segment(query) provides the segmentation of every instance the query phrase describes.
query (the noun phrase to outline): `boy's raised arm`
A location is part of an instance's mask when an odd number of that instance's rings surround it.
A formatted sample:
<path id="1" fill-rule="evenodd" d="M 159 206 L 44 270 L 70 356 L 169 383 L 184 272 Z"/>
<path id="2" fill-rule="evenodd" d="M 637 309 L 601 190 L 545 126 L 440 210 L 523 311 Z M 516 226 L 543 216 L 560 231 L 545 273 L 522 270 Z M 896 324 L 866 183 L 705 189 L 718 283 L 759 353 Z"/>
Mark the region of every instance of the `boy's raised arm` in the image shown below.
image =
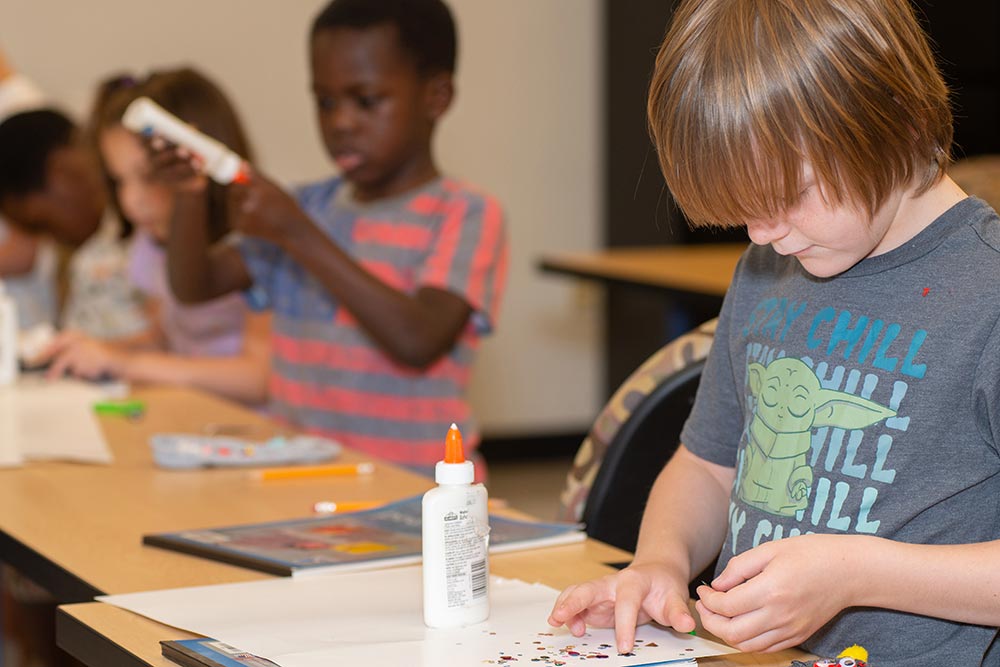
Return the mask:
<path id="1" fill-rule="evenodd" d="M 208 236 L 208 215 L 204 193 L 178 192 L 176 198 L 171 230 L 167 241 L 168 275 L 171 289 L 179 301 L 186 303 L 196 303 L 209 300 L 232 292 L 250 287 L 251 279 L 238 250 L 233 246 L 224 242 L 211 243 Z"/>
<path id="2" fill-rule="evenodd" d="M 281 247 L 320 282 L 358 321 L 368 334 L 396 361 L 415 368 L 426 367 L 451 349 L 473 310 L 462 297 L 442 289 L 424 287 L 411 295 L 389 286 L 367 271 L 316 226 L 288 193 L 256 172 L 248 184 L 237 186 L 239 216 L 235 227 L 246 234 L 267 240 Z M 217 275 L 213 278 L 223 283 L 233 277 Z M 215 262 L 215 271 L 222 271 L 222 262 Z"/>
<path id="3" fill-rule="evenodd" d="M 197 171 L 190 155 L 180 148 L 166 144 L 161 138 L 147 139 L 152 176 L 172 189 L 174 194 L 173 209 L 167 243 L 167 270 L 170 287 L 177 299 L 184 303 L 198 303 L 252 286 L 252 279 L 236 247 L 224 242 L 213 243 L 209 236 L 209 210 L 206 196 L 207 178 Z"/>
<path id="4" fill-rule="evenodd" d="M 700 459 L 681 445 L 654 483 L 644 515 L 634 561 L 629 567 L 618 573 L 568 588 L 559 596 L 548 621 L 555 626 L 564 624 L 577 636 L 583 635 L 587 625 L 599 627 L 615 627 L 617 647 L 620 652 L 628 652 L 633 646 L 636 626 L 651 620 L 684 632 L 694 629 L 695 624 L 688 607 L 688 584 L 693 572 L 699 572 L 710 563 L 724 540 L 727 521 L 727 506 L 735 470 Z"/>

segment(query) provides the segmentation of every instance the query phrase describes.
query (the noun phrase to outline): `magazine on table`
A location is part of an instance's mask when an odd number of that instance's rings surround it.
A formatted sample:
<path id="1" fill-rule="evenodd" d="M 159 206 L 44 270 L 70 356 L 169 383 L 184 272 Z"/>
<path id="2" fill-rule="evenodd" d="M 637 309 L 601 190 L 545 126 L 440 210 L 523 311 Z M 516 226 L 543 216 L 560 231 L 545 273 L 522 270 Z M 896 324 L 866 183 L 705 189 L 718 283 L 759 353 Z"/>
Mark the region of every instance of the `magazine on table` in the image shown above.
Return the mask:
<path id="1" fill-rule="evenodd" d="M 415 496 L 368 510 L 293 520 L 144 535 L 143 543 L 246 567 L 282 576 L 297 576 L 317 573 L 379 568 L 420 562 L 421 556 L 421 496 Z M 586 536 L 578 524 L 539 522 L 514 519 L 490 514 L 490 553 L 520 550 L 582 541 Z"/>

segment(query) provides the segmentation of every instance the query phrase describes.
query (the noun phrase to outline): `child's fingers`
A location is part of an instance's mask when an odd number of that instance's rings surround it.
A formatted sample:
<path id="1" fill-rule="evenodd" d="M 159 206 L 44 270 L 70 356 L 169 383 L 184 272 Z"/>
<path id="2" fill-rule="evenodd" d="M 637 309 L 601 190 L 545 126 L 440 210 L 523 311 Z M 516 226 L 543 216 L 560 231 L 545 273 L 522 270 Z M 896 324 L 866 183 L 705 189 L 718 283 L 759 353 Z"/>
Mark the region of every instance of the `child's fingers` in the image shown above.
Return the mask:
<path id="1" fill-rule="evenodd" d="M 694 630 L 696 626 L 695 621 L 688 608 L 687 601 L 678 596 L 671 596 L 665 604 L 663 612 L 664 618 L 660 622 L 671 627 L 680 632 L 690 632 Z"/>
<path id="2" fill-rule="evenodd" d="M 591 591 L 593 585 L 589 583 L 569 587 L 560 594 L 555 603 L 548 619 L 548 623 L 554 627 L 563 625 L 586 609 L 593 601 L 595 595 Z"/>
<path id="3" fill-rule="evenodd" d="M 558 598 L 548 619 L 549 624 L 555 627 L 565 624 L 577 636 L 585 630 L 585 622 L 600 627 L 610 627 L 614 625 L 613 607 L 614 609 L 613 577 L 588 582 L 567 588 Z"/>
<path id="4" fill-rule="evenodd" d="M 772 556 L 771 550 L 764 547 L 758 547 L 744 552 L 733 558 L 728 562 L 726 567 L 712 582 L 712 588 L 718 591 L 727 591 L 747 581 L 760 574 L 771 560 Z"/>
<path id="5" fill-rule="evenodd" d="M 646 590 L 639 582 L 632 578 L 622 578 L 619 582 L 616 593 L 614 610 L 616 643 L 619 653 L 630 653 L 634 645 L 635 632 L 640 608 L 645 598 Z"/>
<path id="6" fill-rule="evenodd" d="M 39 352 L 32 361 L 36 363 L 45 363 L 57 356 L 61 354 L 76 341 L 80 337 L 74 332 L 69 332 L 58 335 L 43 348 Z"/>
<path id="7" fill-rule="evenodd" d="M 765 610 L 758 610 L 731 618 L 714 613 L 699 601 L 695 604 L 705 629 L 724 640 L 727 644 L 745 652 L 759 652 L 778 649 L 772 648 L 790 639 L 789 630 L 774 625 Z M 802 637 L 795 643 L 801 643 L 806 637 Z"/>
<path id="8" fill-rule="evenodd" d="M 719 591 L 707 586 L 699 586 L 697 590 L 699 598 L 708 609 L 715 613 L 731 618 L 754 611 L 763 607 L 765 603 L 765 597 L 762 591 L 756 589 L 761 588 L 748 583 L 725 592 Z"/>
<path id="9" fill-rule="evenodd" d="M 47 379 L 58 379 L 68 374 L 71 374 L 73 360 L 72 355 L 68 352 L 62 352 L 53 360 L 49 368 L 46 372 Z"/>

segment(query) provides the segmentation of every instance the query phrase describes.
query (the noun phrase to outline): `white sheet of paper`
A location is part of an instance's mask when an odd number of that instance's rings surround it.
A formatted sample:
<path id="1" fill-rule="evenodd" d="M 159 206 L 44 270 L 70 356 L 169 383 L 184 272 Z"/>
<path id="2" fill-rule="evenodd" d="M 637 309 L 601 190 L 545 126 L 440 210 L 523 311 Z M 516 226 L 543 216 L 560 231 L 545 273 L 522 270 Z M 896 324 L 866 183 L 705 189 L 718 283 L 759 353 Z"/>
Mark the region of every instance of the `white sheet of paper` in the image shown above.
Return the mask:
<path id="1" fill-rule="evenodd" d="M 316 667 L 332 664 L 357 664 L 395 666 L 482 665 L 484 660 L 502 662 L 504 655 L 524 661 L 545 657 L 537 664 L 556 664 L 569 658 L 578 665 L 591 655 L 603 667 L 632 666 L 736 652 L 729 648 L 706 640 L 651 626 L 640 627 L 635 655 L 620 657 L 614 649 L 613 630 L 594 629 L 581 639 L 547 625 L 546 618 L 559 592 L 542 585 L 491 577 L 491 617 L 485 623 L 454 630 L 433 630 L 422 623 L 421 569 L 417 566 L 386 570 L 305 578 L 291 578 L 100 597 L 102 601 L 185 630 L 210 637 L 271 660 L 284 667 Z"/>
<path id="2" fill-rule="evenodd" d="M 17 465 L 26 460 L 54 459 L 88 463 L 108 464 L 112 462 L 112 455 L 93 410 L 93 403 L 106 398 L 106 390 L 97 385 L 67 379 L 51 381 L 38 377 L 23 377 L 13 386 L 0 388 L 0 464 Z"/>

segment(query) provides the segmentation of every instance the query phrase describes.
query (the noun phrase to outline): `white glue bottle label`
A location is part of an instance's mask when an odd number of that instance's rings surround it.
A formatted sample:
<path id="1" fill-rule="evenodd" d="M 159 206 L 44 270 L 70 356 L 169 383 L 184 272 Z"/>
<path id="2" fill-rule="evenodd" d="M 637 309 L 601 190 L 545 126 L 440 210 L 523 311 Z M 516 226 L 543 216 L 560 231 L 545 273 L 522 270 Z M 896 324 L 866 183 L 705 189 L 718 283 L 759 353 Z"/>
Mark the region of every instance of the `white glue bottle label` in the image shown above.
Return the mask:
<path id="1" fill-rule="evenodd" d="M 185 148 L 200 159 L 204 173 L 217 182 L 224 185 L 234 182 L 243 183 L 249 179 L 249 168 L 241 157 L 222 143 L 196 129 L 167 111 L 147 97 L 140 97 L 130 103 L 122 116 L 122 125 L 127 129 L 138 134 L 151 135 L 158 135 L 177 145 Z"/>
<path id="2" fill-rule="evenodd" d="M 472 461 L 465 461 L 459 429 L 453 424 L 447 435 L 445 460 L 436 463 L 435 480 L 439 485 L 422 496 L 423 582 L 423 613 L 425 625 L 434 628 L 456 628 L 485 621 L 489 615 L 489 581 L 488 548 L 489 528 L 486 488 L 481 484 L 473 484 L 474 470 Z"/>
<path id="3" fill-rule="evenodd" d="M 16 305 L 12 298 L 6 291 L 4 284 L 0 280 L 0 386 L 11 385 L 16 381 L 18 374 L 18 349 L 19 329 Z"/>

